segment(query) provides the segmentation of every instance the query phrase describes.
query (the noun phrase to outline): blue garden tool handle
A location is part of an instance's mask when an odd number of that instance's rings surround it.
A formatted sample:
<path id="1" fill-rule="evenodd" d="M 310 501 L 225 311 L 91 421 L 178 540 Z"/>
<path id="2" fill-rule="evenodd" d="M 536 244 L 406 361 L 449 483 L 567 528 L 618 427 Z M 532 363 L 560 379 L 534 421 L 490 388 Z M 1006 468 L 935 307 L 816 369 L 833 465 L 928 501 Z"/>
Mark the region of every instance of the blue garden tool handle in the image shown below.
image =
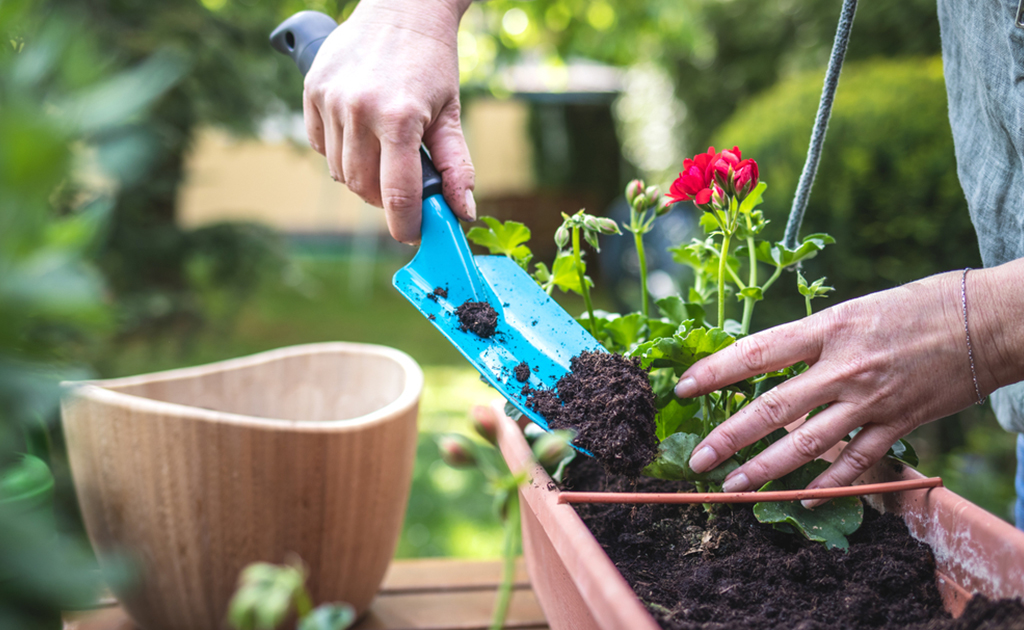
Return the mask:
<path id="1" fill-rule="evenodd" d="M 457 219 L 443 198 L 441 177 L 425 149 L 421 145 L 420 152 L 422 171 L 422 210 L 421 245 L 416 257 L 452 267 L 455 275 L 464 269 L 473 295 L 478 300 L 482 300 L 486 294 L 470 249 Z M 338 26 L 334 19 L 323 13 L 315 11 L 302 11 L 285 20 L 270 34 L 270 43 L 274 49 L 292 58 L 303 76 L 307 74 L 323 42 Z"/>

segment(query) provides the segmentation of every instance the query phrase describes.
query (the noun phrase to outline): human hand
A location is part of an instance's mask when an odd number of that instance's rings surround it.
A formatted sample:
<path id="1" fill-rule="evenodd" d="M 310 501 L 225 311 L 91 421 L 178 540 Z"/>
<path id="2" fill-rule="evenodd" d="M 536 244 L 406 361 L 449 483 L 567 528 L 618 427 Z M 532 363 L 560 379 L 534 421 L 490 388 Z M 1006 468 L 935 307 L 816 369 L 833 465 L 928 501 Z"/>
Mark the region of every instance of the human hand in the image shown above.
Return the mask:
<path id="1" fill-rule="evenodd" d="M 362 0 L 351 16 L 326 39 L 306 77 L 303 99 L 304 118 L 311 147 L 326 156 L 332 178 L 345 184 L 368 203 L 384 208 L 390 234 L 397 240 L 408 243 L 419 242 L 422 186 L 419 146 L 425 143 L 442 178 L 444 197 L 456 215 L 465 220 L 475 220 L 474 171 L 461 128 L 456 37 L 459 21 L 471 0 Z"/>
<path id="2" fill-rule="evenodd" d="M 737 381 L 804 361 L 811 367 L 804 373 L 766 392 L 713 430 L 695 450 L 689 466 L 698 473 L 713 468 L 740 449 L 797 420 L 815 408 L 828 403 L 828 407 L 729 475 L 723 485 L 723 492 L 754 490 L 816 458 L 858 427 L 863 427 L 827 470 L 807 487 L 812 488 L 848 485 L 883 456 L 895 441 L 921 424 L 963 409 L 977 399 L 967 352 L 962 315 L 960 272 L 952 272 L 843 303 L 806 318 L 752 335 L 697 363 L 684 373 L 675 391 L 681 398 L 702 395 Z M 994 389 L 994 374 L 980 368 L 987 363 L 979 356 L 984 336 L 971 334 L 984 392 Z M 982 315 L 978 301 L 978 330 L 971 318 L 972 334 L 990 324 Z"/>

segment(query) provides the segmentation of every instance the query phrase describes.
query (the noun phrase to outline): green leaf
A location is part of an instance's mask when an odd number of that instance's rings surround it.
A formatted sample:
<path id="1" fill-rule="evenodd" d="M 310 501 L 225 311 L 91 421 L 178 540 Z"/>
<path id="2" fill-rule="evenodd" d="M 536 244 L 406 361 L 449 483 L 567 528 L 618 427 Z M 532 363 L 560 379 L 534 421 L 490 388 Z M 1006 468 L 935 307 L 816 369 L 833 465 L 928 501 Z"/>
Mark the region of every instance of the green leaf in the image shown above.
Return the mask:
<path id="1" fill-rule="evenodd" d="M 651 367 L 657 368 L 672 367 L 678 376 L 697 361 L 726 347 L 735 341 L 735 337 L 719 328 L 709 328 L 698 327 L 687 330 L 685 326 L 681 326 L 681 332 L 669 337 L 652 340 L 639 345 L 629 355 L 641 357 L 641 364 L 645 369 Z"/>
<path id="2" fill-rule="evenodd" d="M 661 442 L 669 436 L 678 432 L 689 433 L 695 433 L 701 430 L 700 421 L 696 415 L 700 408 L 699 400 L 695 399 L 685 402 L 675 399 L 657 413 L 655 420 L 656 426 L 656 435 Z"/>
<path id="3" fill-rule="evenodd" d="M 565 292 L 571 292 L 582 294 L 578 272 L 574 256 L 567 252 L 562 252 L 555 258 L 549 277 L 542 285 L 550 294 L 550 288 L 556 287 Z M 592 281 L 586 277 L 587 286 L 593 286 Z M 584 273 L 586 265 L 582 262 Z"/>
<path id="4" fill-rule="evenodd" d="M 699 220 L 699 224 L 706 233 L 710 234 L 720 230 L 722 226 L 719 224 L 718 220 L 712 212 L 703 212 Z"/>
<path id="5" fill-rule="evenodd" d="M 849 549 L 849 543 L 846 537 L 858 529 L 863 519 L 863 505 L 858 497 L 842 497 L 832 499 L 827 503 L 812 510 L 805 509 L 799 501 L 785 502 L 756 503 L 753 510 L 755 516 L 761 523 L 786 524 L 793 527 L 809 539 L 824 543 L 829 548 Z M 782 478 L 766 484 L 760 491 L 792 490 L 802 489 L 828 468 L 829 462 L 819 459 L 808 463 Z"/>
<path id="6" fill-rule="evenodd" d="M 805 260 L 812 258 L 827 245 L 835 242 L 834 238 L 825 233 L 815 233 L 805 237 L 795 250 L 790 250 L 781 242 L 770 245 L 763 241 L 757 243 L 755 254 L 758 260 L 775 266 L 788 267 Z"/>
<path id="7" fill-rule="evenodd" d="M 661 319 L 648 319 L 648 326 L 651 339 L 670 336 L 674 334 L 678 328 L 679 325 L 663 318 Z"/>
<path id="8" fill-rule="evenodd" d="M 701 442 L 701 437 L 693 433 L 673 433 L 664 439 L 659 445 L 659 450 L 656 459 L 644 469 L 643 474 L 652 477 L 671 480 L 681 480 L 722 483 L 727 475 L 739 466 L 737 462 L 731 458 L 727 460 L 714 469 L 700 474 L 696 473 L 690 468 L 688 463 L 694 449 Z"/>
<path id="9" fill-rule="evenodd" d="M 657 308 L 662 315 L 677 326 L 687 320 L 694 320 L 696 325 L 703 325 L 705 316 L 705 309 L 699 304 L 691 302 L 684 302 L 679 296 L 669 296 L 656 301 Z M 655 336 L 652 330 L 652 337 Z"/>
<path id="10" fill-rule="evenodd" d="M 820 278 L 809 285 L 800 271 L 797 272 L 798 290 L 802 296 L 814 298 L 825 296 L 829 292 L 835 289 L 829 286 L 824 286 L 825 277 Z"/>
<path id="11" fill-rule="evenodd" d="M 604 326 L 604 330 L 616 345 L 624 349 L 629 349 L 641 339 L 643 330 L 646 323 L 646 318 L 640 313 L 632 313 L 628 315 L 609 320 Z"/>
<path id="12" fill-rule="evenodd" d="M 737 299 L 741 301 L 747 298 L 751 298 L 755 301 L 763 300 L 763 290 L 759 287 L 749 287 L 742 290 L 737 293 Z"/>
<path id="13" fill-rule="evenodd" d="M 748 214 L 758 205 L 763 202 L 763 194 L 767 187 L 766 182 L 761 181 L 748 195 L 739 206 L 739 212 L 742 214 Z"/>
<path id="14" fill-rule="evenodd" d="M 345 630 L 353 625 L 356 619 L 355 609 L 350 604 L 338 604 L 321 604 L 298 622 L 297 630 Z"/>
<path id="15" fill-rule="evenodd" d="M 531 238 L 531 232 L 523 223 L 509 220 L 503 223 L 492 217 L 485 216 L 480 219 L 488 225 L 487 229 L 480 227 L 473 227 L 466 234 L 467 239 L 477 244 L 485 247 L 493 254 L 505 255 L 514 260 L 525 270 L 533 254 L 525 244 Z"/>
<path id="16" fill-rule="evenodd" d="M 892 445 L 886 455 L 913 467 L 917 467 L 919 463 L 919 459 L 915 449 L 909 442 L 901 438 L 897 442 Z"/>

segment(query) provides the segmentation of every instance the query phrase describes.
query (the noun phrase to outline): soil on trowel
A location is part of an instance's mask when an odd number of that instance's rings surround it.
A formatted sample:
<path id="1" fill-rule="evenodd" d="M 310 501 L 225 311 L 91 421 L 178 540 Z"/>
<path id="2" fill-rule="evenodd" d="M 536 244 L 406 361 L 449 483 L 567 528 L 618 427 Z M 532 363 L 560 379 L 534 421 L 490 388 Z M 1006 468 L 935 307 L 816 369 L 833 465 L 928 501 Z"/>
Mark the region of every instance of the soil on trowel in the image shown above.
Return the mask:
<path id="1" fill-rule="evenodd" d="M 486 302 L 479 302 L 467 301 L 457 308 L 456 314 L 460 322 L 460 329 L 464 331 L 470 331 L 483 338 L 491 338 L 495 333 L 497 325 L 498 315 L 491 305 Z"/>
<path id="2" fill-rule="evenodd" d="M 576 432 L 575 445 L 592 453 L 610 473 L 636 477 L 656 456 L 658 443 L 655 434 L 655 398 L 646 371 L 641 368 L 638 360 L 611 353 L 586 351 L 570 360 L 571 371 L 559 380 L 555 390 L 528 389 L 527 406 L 545 418 L 552 429 L 571 429 Z"/>
<path id="3" fill-rule="evenodd" d="M 435 287 L 432 292 L 427 294 L 426 298 L 434 302 L 438 302 L 438 298 L 448 298 L 448 293 L 447 289 L 440 287 Z"/>
<path id="4" fill-rule="evenodd" d="M 524 383 L 528 381 L 531 375 L 531 370 L 527 362 L 523 361 L 514 368 L 514 376 L 518 382 Z"/>
<path id="5" fill-rule="evenodd" d="M 863 526 L 849 538 L 850 551 L 829 550 L 798 535 L 787 534 L 756 521 L 749 506 L 724 506 L 711 520 L 701 506 L 577 504 L 575 508 L 630 585 L 660 625 L 669 630 L 745 630 L 749 629 L 850 630 L 913 630 L 1024 629 L 1024 607 L 1019 600 L 990 601 L 977 595 L 959 619 L 952 619 L 943 609 L 935 578 L 935 560 L 929 547 L 911 537 L 903 521 L 891 514 L 883 515 L 866 505 Z M 590 458 L 577 458 L 569 469 L 564 488 L 581 491 L 672 492 L 691 488 L 684 482 L 610 476 Z"/>

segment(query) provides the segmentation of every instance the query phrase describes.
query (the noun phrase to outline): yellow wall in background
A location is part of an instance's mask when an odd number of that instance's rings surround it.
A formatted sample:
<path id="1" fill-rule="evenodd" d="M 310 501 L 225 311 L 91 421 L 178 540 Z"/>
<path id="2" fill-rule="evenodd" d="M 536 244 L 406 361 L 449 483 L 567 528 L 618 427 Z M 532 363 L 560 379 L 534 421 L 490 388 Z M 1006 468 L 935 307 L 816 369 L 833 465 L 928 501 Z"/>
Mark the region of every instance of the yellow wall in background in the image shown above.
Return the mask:
<path id="1" fill-rule="evenodd" d="M 386 230 L 382 211 L 371 206 L 330 178 L 324 158 L 304 145 L 285 139 L 240 139 L 218 129 L 208 128 L 199 132 L 186 166 L 186 178 L 179 196 L 178 218 L 182 226 L 189 228 L 221 221 L 257 221 L 286 232 L 306 232 L 344 233 Z M 527 132 L 528 109 L 525 103 L 512 100 L 477 99 L 465 109 L 464 129 L 477 172 L 477 197 L 483 197 L 528 192 L 534 188 L 531 148 Z"/>

